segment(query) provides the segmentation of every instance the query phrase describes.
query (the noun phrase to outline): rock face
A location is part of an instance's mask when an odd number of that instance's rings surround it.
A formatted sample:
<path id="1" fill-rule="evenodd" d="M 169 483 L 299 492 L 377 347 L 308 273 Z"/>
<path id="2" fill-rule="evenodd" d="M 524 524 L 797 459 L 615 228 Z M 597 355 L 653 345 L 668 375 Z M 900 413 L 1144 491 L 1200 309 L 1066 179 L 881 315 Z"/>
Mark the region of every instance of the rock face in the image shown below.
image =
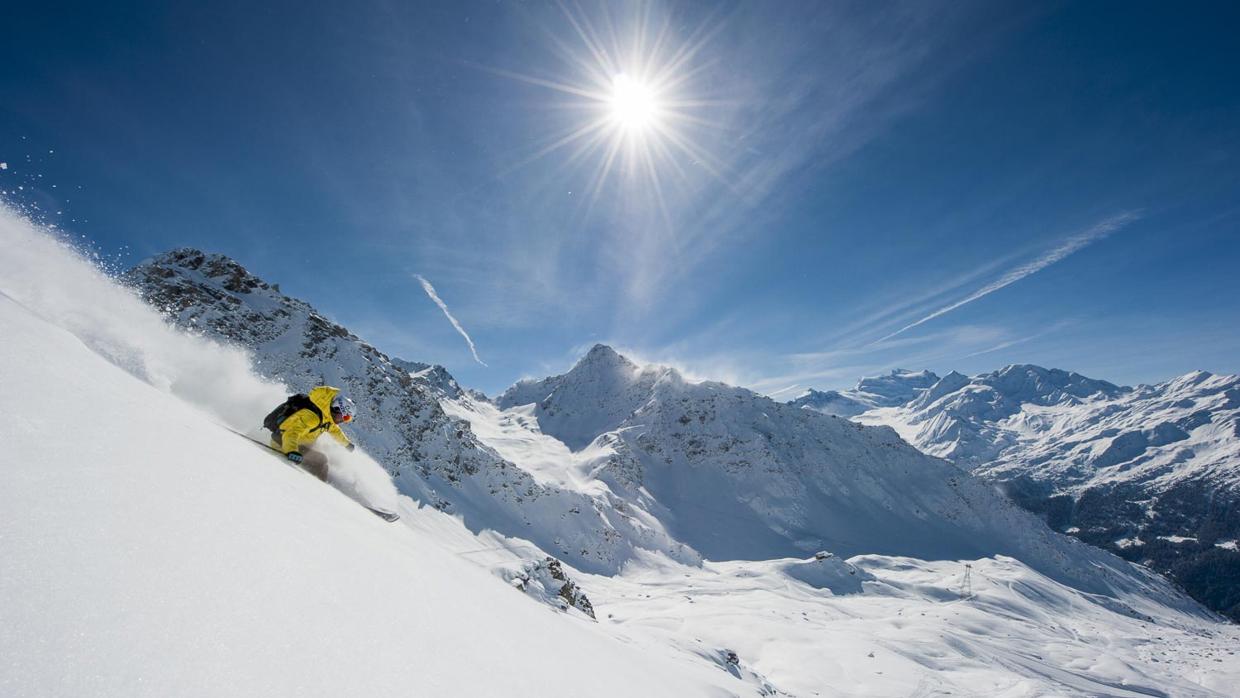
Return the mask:
<path id="1" fill-rule="evenodd" d="M 548 556 L 543 559 L 525 564 L 522 569 L 512 574 L 509 581 L 516 589 L 535 596 L 541 602 L 566 610 L 574 608 L 592 619 L 596 618 L 593 606 L 589 599 L 577 584 L 565 571 L 560 561 Z"/>
<path id="2" fill-rule="evenodd" d="M 477 439 L 468 421 L 445 413 L 440 399 L 465 398 L 485 401 L 485 396 L 465 393 L 444 368 L 391 358 L 323 316 L 307 303 L 281 294 L 277 287 L 257 278 L 232 259 L 191 249 L 178 249 L 145 261 L 124 275 L 126 281 L 179 325 L 251 350 L 258 371 L 300 393 L 322 383 L 337 386 L 356 401 L 359 416 L 347 429 L 369 454 L 389 469 L 399 490 L 434 506 L 457 513 L 475 530 L 489 528 L 528 540 L 588 571 L 614 572 L 638 549 L 658 550 L 690 563 L 698 557 L 654 527 L 614 510 L 605 493 L 586 493 L 538 481 Z"/>
<path id="3" fill-rule="evenodd" d="M 1240 538 L 1240 377 L 1194 372 L 1160 384 L 1122 387 L 1069 372 L 1026 365 L 1017 365 L 969 378 L 953 372 L 909 402 L 899 406 L 870 410 L 854 418 L 861 423 L 890 425 L 924 452 L 945 458 L 998 485 L 1019 504 L 1043 517 L 1052 527 L 1170 575 L 1206 604 L 1240 620 L 1240 556 L 1233 542 Z"/>
<path id="4" fill-rule="evenodd" d="M 464 395 L 465 391 L 443 366 L 428 364 L 396 358 L 391 358 L 392 364 L 407 372 L 413 380 L 423 385 L 439 398 L 448 399 L 457 399 Z"/>
<path id="5" fill-rule="evenodd" d="M 292 390 L 303 392 L 316 385 L 327 384 L 342 388 L 357 404 L 358 416 L 350 431 L 356 433 L 358 443 L 384 460 L 398 478 L 406 473 L 452 481 L 497 469 L 499 460 L 473 438 L 466 425 L 445 415 L 430 384 L 413 379 L 409 371 L 341 326 L 325 318 L 305 302 L 282 295 L 277 288 L 252 275 L 234 261 L 221 255 L 208 255 L 194 249 L 179 249 L 148 260 L 126 273 L 126 280 L 178 324 L 227 342 L 242 345 L 254 353 L 256 366 L 265 376 L 282 381 Z"/>

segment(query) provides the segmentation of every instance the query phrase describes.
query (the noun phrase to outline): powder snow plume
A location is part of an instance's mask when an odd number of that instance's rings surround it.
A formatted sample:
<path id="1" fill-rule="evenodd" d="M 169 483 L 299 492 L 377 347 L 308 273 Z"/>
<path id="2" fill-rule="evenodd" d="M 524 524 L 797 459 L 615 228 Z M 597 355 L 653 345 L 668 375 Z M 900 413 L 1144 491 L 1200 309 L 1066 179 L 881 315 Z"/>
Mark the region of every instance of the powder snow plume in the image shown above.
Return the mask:
<path id="1" fill-rule="evenodd" d="M 172 394 L 207 411 L 229 426 L 242 431 L 261 421 L 263 415 L 288 394 L 284 386 L 261 379 L 252 372 L 250 356 L 242 350 L 183 333 L 166 323 L 163 317 L 131 291 L 110 278 L 66 242 L 7 207 L 0 205 L 0 247 L 5 261 L 0 266 L 0 292 L 33 313 L 73 334 L 93 351 L 160 390 Z"/>
<path id="2" fill-rule="evenodd" d="M 484 367 L 488 365 L 480 359 L 473 341 L 461 324 L 452 314 L 445 303 L 439 296 L 434 288 L 429 281 L 419 274 L 414 274 L 415 278 L 419 281 L 425 291 L 430 298 L 441 310 L 460 335 L 464 338 L 470 350 L 475 361 Z"/>
<path id="3" fill-rule="evenodd" d="M 211 415 L 217 421 L 239 432 L 254 433 L 266 413 L 290 394 L 286 386 L 255 375 L 248 352 L 178 330 L 130 290 L 105 274 L 70 244 L 0 202 L 0 294 L 74 336 L 91 350 L 162 392 L 169 393 Z M 332 457 L 340 466 L 332 476 L 342 490 L 375 500 L 391 501 L 396 496 L 386 472 L 370 458 L 357 453 Z"/>

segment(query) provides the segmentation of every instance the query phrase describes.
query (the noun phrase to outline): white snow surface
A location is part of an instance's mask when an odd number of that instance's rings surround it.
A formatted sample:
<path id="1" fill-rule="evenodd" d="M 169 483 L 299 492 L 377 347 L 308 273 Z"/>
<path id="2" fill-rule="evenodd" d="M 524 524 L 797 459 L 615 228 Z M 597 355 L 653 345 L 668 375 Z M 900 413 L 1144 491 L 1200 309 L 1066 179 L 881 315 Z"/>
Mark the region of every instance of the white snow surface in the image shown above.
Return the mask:
<path id="1" fill-rule="evenodd" d="M 202 339 L 176 334 L 137 300 L 16 217 L 0 211 L 4 262 L 0 285 L 0 381 L 9 400 L 22 406 L 0 424 L 5 463 L 0 500 L 0 696 L 339 696 L 343 695 L 550 696 L 611 695 L 730 695 L 746 686 L 706 663 L 649 648 L 580 618 L 531 603 L 492 574 L 406 526 L 387 524 L 332 490 L 215 423 L 219 415 L 245 409 L 252 395 L 283 393 L 242 370 L 245 358 Z M 193 373 L 237 368 L 217 391 Z M 414 518 L 418 507 L 405 497 L 400 510 Z M 177 355 L 160 353 L 164 342 L 175 345 Z"/>
<path id="2" fill-rule="evenodd" d="M 942 501 L 932 479 L 913 478 L 905 486 L 932 490 L 912 498 L 872 463 L 834 483 L 884 508 L 923 504 L 920 520 L 937 532 L 979 536 L 987 525 L 1018 538 L 1009 548 L 1028 560 L 993 554 L 971 561 L 971 584 L 963 586 L 964 560 L 945 555 L 980 545 L 949 541 L 934 559 L 872 555 L 706 561 L 639 546 L 618 573 L 596 574 L 564 566 L 592 601 L 599 622 L 533 602 L 504 581 L 550 550 L 406 496 L 364 454 L 344 461 L 332 481 L 346 496 L 295 470 L 220 425 L 245 430 L 289 389 L 253 375 L 247 352 L 173 330 L 140 302 L 30 224 L 0 207 L 0 383 L 17 409 L 0 426 L 0 696 L 276 696 L 280 695 L 607 696 L 777 695 L 1225 696 L 1240 682 L 1240 632 L 1186 601 L 1153 575 L 1058 536 L 995 502 L 963 472 L 965 495 Z M 720 384 L 691 384 L 660 368 L 634 412 L 568 417 L 559 426 L 579 434 L 605 428 L 584 446 L 556 439 L 533 406 L 504 409 L 465 394 L 445 401 L 431 424 L 466 424 L 473 434 L 445 444 L 477 443 L 485 457 L 608 518 L 626 516 L 634 530 L 649 526 L 661 536 L 695 528 L 682 519 L 704 515 L 662 467 L 677 467 L 714 497 L 736 475 L 745 486 L 772 487 L 742 466 L 762 441 L 782 457 L 760 461 L 783 498 L 769 500 L 796 510 L 794 487 L 822 483 L 783 452 L 791 442 L 816 435 L 851 457 L 900 448 L 891 435 L 788 407 L 797 417 Z M 786 536 L 768 524 L 790 514 L 754 499 L 753 520 L 784 550 L 820 543 Z M 689 438 L 711 450 L 731 431 L 737 459 L 719 458 L 724 474 L 712 473 Z M 950 465 L 900 452 L 892 467 L 904 476 Z M 397 506 L 402 522 L 388 525 L 351 502 L 349 497 Z M 503 521 L 480 491 L 465 499 L 484 520 Z M 521 511 L 497 493 L 496 511 Z M 532 515 L 529 528 L 553 523 Z"/>

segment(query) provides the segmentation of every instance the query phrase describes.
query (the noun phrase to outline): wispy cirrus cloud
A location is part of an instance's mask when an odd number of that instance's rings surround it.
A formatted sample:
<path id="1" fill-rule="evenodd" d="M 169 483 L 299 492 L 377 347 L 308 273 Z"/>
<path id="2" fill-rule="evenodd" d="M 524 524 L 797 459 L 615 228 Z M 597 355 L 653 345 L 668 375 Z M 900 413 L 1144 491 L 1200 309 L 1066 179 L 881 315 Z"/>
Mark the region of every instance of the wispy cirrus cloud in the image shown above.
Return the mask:
<path id="1" fill-rule="evenodd" d="M 1126 211 L 1107 218 L 1084 231 L 1072 236 L 1055 248 L 1035 259 L 1010 270 L 994 281 L 985 285 L 962 298 L 939 308 L 915 321 L 874 341 L 871 345 L 882 343 L 934 319 L 942 316 L 1021 280 L 1056 263 L 1123 228 L 1141 217 L 1140 212 Z"/>
<path id="2" fill-rule="evenodd" d="M 1041 338 L 1051 334 L 1057 333 L 1074 324 L 1073 320 L 1063 320 L 1052 325 L 1041 331 L 1031 334 L 1006 340 L 985 348 L 965 354 L 961 358 L 966 359 L 997 352 Z"/>
<path id="3" fill-rule="evenodd" d="M 440 298 L 432 284 L 420 274 L 414 274 L 415 278 L 419 281 L 424 290 L 428 296 L 441 310 L 459 334 L 460 334 L 467 344 L 475 361 L 484 367 L 488 365 L 480 359 L 473 340 L 461 324 L 450 311 L 445 302 Z"/>

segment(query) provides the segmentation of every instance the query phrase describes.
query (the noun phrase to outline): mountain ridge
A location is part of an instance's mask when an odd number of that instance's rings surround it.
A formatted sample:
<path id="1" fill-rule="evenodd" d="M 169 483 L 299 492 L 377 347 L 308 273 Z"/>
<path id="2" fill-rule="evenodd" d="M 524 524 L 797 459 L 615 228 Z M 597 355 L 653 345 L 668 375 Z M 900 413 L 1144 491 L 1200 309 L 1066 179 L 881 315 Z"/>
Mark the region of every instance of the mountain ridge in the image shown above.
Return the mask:
<path id="1" fill-rule="evenodd" d="M 594 346 L 567 374 L 519 383 L 490 405 L 465 394 L 454 397 L 412 377 L 423 364 L 398 363 L 302 302 L 288 298 L 229 258 L 181 248 L 158 256 L 130 270 L 125 278 L 176 323 L 249 348 L 260 371 L 294 386 L 330 381 L 357 396 L 360 419 L 351 427 L 366 450 L 388 466 L 400 491 L 462 516 L 475 531 L 487 526 L 526 539 L 586 571 L 614 573 L 644 550 L 699 565 L 701 552 L 718 559 L 761 559 L 834 547 L 840 554 L 887 553 L 956 557 L 1009 553 L 1057 578 L 1100 592 L 1112 585 L 1156 588 L 1159 583 L 1053 533 L 990 489 L 951 466 L 908 447 L 890 429 L 865 427 L 777 403 L 744 389 L 711 382 L 692 383 L 667 367 L 639 366 L 603 344 Z M 906 380 L 929 383 L 931 374 L 910 372 L 874 384 L 879 393 Z M 522 453 L 533 445 L 542 450 L 537 462 L 527 462 Z M 1113 570 L 1109 577 L 1095 574 L 1099 566 Z M 1162 592 L 1168 603 L 1178 603 L 1169 589 Z M 494 437 L 488 446 L 477 434 Z"/>

